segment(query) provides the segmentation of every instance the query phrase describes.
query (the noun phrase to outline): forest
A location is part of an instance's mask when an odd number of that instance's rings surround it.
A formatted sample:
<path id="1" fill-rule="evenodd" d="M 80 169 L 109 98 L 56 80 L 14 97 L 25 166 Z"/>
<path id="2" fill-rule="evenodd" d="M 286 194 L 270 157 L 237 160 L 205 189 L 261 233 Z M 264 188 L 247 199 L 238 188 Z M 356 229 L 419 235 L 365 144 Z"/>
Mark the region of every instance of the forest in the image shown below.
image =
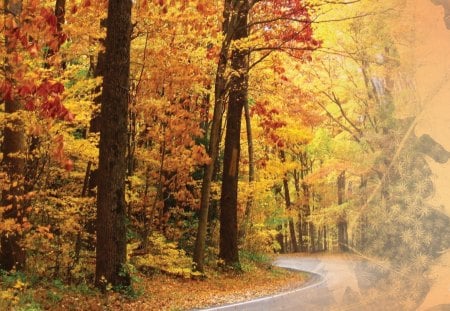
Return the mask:
<path id="1" fill-rule="evenodd" d="M 426 276 L 430 267 L 450 246 L 450 214 L 427 200 L 435 193 L 430 162 L 445 164 L 450 153 L 429 134 L 416 135 L 415 128 L 425 99 L 418 96 L 415 75 L 413 1 L 401 0 L 189 0 L 4 0 L 0 6 L 1 21 L 0 142 L 0 310 L 56 310 L 63 305 L 81 310 L 184 310 L 229 302 L 203 296 L 212 291 L 210 282 L 222 280 L 216 292 L 235 291 L 236 296 L 251 282 L 262 287 L 251 297 L 269 293 L 288 284 L 305 282 L 306 276 L 270 267 L 273 259 L 280 254 L 354 254 L 385 268 L 382 285 L 395 300 L 395 310 L 415 310 L 432 285 Z M 179 298 L 166 297 L 159 287 L 179 292 Z M 190 302 L 184 297 L 193 291 L 202 292 Z"/>

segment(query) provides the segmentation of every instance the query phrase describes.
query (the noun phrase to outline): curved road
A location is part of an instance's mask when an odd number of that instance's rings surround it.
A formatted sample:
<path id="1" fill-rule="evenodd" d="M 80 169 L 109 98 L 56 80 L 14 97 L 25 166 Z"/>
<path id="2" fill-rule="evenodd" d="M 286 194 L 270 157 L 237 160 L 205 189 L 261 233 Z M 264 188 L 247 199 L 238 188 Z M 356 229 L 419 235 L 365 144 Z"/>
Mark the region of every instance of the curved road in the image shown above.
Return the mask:
<path id="1" fill-rule="evenodd" d="M 361 292 L 367 293 L 372 289 L 374 282 L 378 279 L 380 274 L 374 269 L 374 265 L 354 256 L 335 256 L 331 255 L 305 256 L 298 255 L 294 256 L 280 256 L 275 262 L 275 266 L 309 272 L 311 276 L 310 280 L 302 287 L 294 290 L 245 302 L 236 303 L 228 305 L 209 308 L 204 310 L 216 311 L 243 310 L 304 310 L 308 311 L 325 310 L 392 310 L 389 301 L 382 302 L 382 291 L 377 290 L 374 298 L 370 299 L 367 294 L 362 297 Z"/>

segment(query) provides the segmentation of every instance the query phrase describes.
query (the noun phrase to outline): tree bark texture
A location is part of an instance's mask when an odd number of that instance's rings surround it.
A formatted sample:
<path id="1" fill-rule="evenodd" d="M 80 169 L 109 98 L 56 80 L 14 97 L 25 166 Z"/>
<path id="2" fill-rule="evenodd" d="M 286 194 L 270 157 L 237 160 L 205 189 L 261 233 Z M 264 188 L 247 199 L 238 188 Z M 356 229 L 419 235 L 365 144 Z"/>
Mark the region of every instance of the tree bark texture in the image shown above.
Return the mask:
<path id="1" fill-rule="evenodd" d="M 110 0 L 108 4 L 108 10 L 106 44 L 106 67 L 104 73 L 101 112 L 100 143 L 99 174 L 97 200 L 97 237 L 96 260 L 96 284 L 103 289 L 107 282 L 114 286 L 121 285 L 129 285 L 130 279 L 123 269 L 126 262 L 126 212 L 125 193 L 127 132 L 129 89 L 131 23 L 131 16 L 132 0 Z"/>
<path id="2" fill-rule="evenodd" d="M 239 266 L 238 243 L 237 206 L 238 180 L 240 153 L 240 141 L 242 114 L 244 105 L 247 100 L 248 90 L 248 50 L 236 48 L 232 51 L 231 62 L 231 66 L 233 74 L 230 80 L 229 101 L 228 103 L 224 158 L 221 193 L 220 232 L 219 257 L 223 260 L 226 266 Z M 245 3 L 239 7 L 238 16 L 237 27 L 235 31 L 235 40 L 239 40 L 248 36 L 247 24 L 248 12 L 248 8 L 247 1 L 242 1 Z"/>
<path id="3" fill-rule="evenodd" d="M 226 89 L 226 82 L 225 73 L 228 62 L 228 55 L 232 37 L 230 34 L 230 29 L 233 28 L 232 21 L 231 0 L 227 0 L 224 5 L 224 17 L 223 30 L 224 38 L 219 56 L 219 60 L 215 80 L 215 97 L 213 115 L 211 127 L 208 154 L 210 158 L 210 163 L 204 166 L 204 174 L 202 183 L 200 204 L 199 219 L 193 257 L 196 270 L 203 272 L 204 268 L 204 254 L 208 221 L 209 207 L 210 203 L 211 185 L 214 173 L 214 169 L 218 158 L 220 138 L 221 126 L 225 103 Z"/>
<path id="4" fill-rule="evenodd" d="M 21 224 L 25 211 L 25 207 L 20 205 L 20 198 L 24 193 L 24 183 L 26 164 L 25 156 L 27 149 L 26 138 L 23 121 L 16 114 L 24 108 L 18 101 L 14 100 L 5 100 L 5 112 L 10 115 L 11 122 L 4 127 L 3 132 L 3 142 L 1 148 L 3 155 L 3 159 L 1 164 L 3 172 L 6 172 L 9 179 L 9 188 L 3 191 L 1 203 L 2 206 L 10 206 L 3 212 L 2 219 L 15 219 L 17 223 Z M 15 232 L 7 232 L 0 235 L 0 268 L 5 270 L 18 269 L 22 269 L 25 264 L 26 255 L 20 244 L 21 236 Z M 22 0 L 4 0 L 4 6 L 6 10 L 4 14 L 12 14 L 16 16 L 20 15 L 22 8 Z M 8 65 L 5 72 L 6 80 L 10 79 Z M 9 82 L 14 84 L 14 81 Z"/>
<path id="5" fill-rule="evenodd" d="M 62 25 L 64 25 L 65 21 L 65 14 L 66 0 L 56 0 L 55 7 L 55 15 L 57 19 L 57 28 L 58 32 L 61 32 L 62 30 Z"/>

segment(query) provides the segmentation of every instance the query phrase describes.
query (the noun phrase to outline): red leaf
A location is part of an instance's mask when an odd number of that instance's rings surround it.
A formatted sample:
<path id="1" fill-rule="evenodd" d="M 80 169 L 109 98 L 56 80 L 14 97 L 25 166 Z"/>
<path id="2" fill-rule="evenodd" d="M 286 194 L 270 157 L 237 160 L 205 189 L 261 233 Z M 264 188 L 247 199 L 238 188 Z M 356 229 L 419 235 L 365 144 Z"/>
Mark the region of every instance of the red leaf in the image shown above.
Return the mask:
<path id="1" fill-rule="evenodd" d="M 50 11 L 45 9 L 42 9 L 41 11 L 41 15 L 46 21 L 50 26 L 55 27 L 56 27 L 57 23 L 57 19 L 54 13 Z"/>
<path id="2" fill-rule="evenodd" d="M 11 101 L 12 99 L 12 85 L 6 81 L 5 80 L 0 89 L 3 100 L 7 101 Z"/>
<path id="3" fill-rule="evenodd" d="M 35 90 L 35 86 L 31 84 L 24 84 L 24 85 L 20 87 L 19 92 L 18 92 L 20 96 L 24 97 L 28 95 L 31 95 Z"/>
<path id="4" fill-rule="evenodd" d="M 45 81 L 41 83 L 37 89 L 36 93 L 38 96 L 47 97 L 49 95 L 50 91 L 51 85 L 48 81 Z"/>
<path id="5" fill-rule="evenodd" d="M 37 108 L 36 107 L 33 101 L 29 100 L 31 101 L 27 101 L 25 105 L 25 109 L 29 111 L 33 111 Z"/>
<path id="6" fill-rule="evenodd" d="M 57 82 L 53 84 L 50 89 L 51 91 L 52 92 L 60 94 L 64 92 L 64 85 L 62 84 L 63 83 Z"/>

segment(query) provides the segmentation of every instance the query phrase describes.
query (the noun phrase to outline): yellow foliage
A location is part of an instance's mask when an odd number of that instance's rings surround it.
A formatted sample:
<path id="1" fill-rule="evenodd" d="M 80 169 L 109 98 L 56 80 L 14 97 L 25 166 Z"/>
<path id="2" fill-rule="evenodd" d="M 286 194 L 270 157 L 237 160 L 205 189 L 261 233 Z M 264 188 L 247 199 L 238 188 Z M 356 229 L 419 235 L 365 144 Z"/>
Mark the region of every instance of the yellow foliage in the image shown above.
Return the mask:
<path id="1" fill-rule="evenodd" d="M 130 262 L 140 269 L 155 269 L 163 271 L 173 275 L 189 278 L 196 274 L 193 270 L 193 259 L 186 255 L 185 251 L 178 248 L 177 242 L 170 242 L 161 234 L 154 231 L 148 239 L 149 246 L 148 247 L 148 253 L 144 255 L 131 256 Z M 138 247 L 139 243 L 135 243 L 128 246 L 129 251 L 127 252 L 130 254 Z"/>
<path id="2" fill-rule="evenodd" d="M 268 229 L 264 224 L 254 224 L 249 231 L 244 243 L 243 248 L 248 251 L 255 253 L 267 254 L 275 252 L 280 250 L 280 246 L 276 240 L 277 231 L 272 229 Z"/>

